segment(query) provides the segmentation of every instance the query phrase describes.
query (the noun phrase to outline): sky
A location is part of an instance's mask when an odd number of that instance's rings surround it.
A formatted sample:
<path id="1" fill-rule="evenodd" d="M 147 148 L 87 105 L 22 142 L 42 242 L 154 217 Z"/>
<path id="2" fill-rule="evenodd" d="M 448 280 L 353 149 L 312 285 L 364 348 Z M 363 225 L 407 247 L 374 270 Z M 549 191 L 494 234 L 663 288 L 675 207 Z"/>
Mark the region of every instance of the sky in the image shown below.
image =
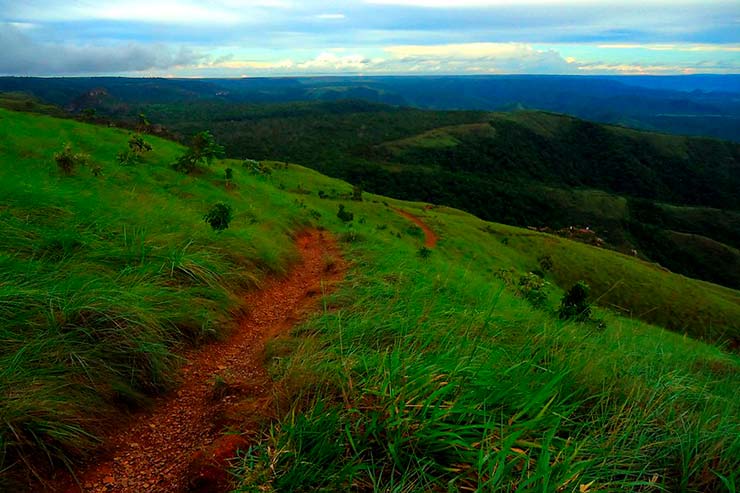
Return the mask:
<path id="1" fill-rule="evenodd" d="M 0 75 L 43 76 L 117 75 L 179 77 L 241 77 L 349 74 L 354 75 L 509 74 L 655 74 L 740 73 L 740 0 L 453 0 L 251 0 L 184 1 L 126 0 L 0 0 Z"/>

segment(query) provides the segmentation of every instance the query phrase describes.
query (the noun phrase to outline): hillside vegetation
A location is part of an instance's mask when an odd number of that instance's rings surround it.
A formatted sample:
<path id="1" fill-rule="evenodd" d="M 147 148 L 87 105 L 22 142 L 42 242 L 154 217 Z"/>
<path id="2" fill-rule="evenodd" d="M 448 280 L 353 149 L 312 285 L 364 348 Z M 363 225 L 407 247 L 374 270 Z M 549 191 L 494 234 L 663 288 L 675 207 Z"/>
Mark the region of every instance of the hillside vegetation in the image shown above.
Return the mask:
<path id="1" fill-rule="evenodd" d="M 260 104 L 234 103 L 206 97 L 198 91 L 212 87 L 201 82 L 194 93 L 177 91 L 197 88 L 184 81 L 175 89 L 162 81 L 110 80 L 101 78 L 100 83 L 111 84 L 127 102 L 123 103 L 102 87 L 85 94 L 77 103 L 81 118 L 105 123 L 111 114 L 125 121 L 115 120 L 115 125 L 133 128 L 139 125 L 143 111 L 150 130 L 161 135 L 180 134 L 183 141 L 204 127 L 211 128 L 233 158 L 279 159 L 299 163 L 379 193 L 400 198 L 429 201 L 464 209 L 486 219 L 519 226 L 559 229 L 587 227 L 610 248 L 656 262 L 675 272 L 734 288 L 740 288 L 740 213 L 738 207 L 740 145 L 708 139 L 690 138 L 605 126 L 558 114 L 526 111 L 499 113 L 475 111 L 426 111 L 348 100 L 320 103 Z M 32 80 L 41 89 L 80 90 L 92 81 L 74 79 L 75 84 L 51 80 L 44 84 Z M 33 101 L 20 102 L 16 94 L 9 107 L 49 112 L 53 109 Z M 147 93 L 155 104 L 136 92 L 152 85 L 160 89 Z M 156 91 L 163 91 L 180 103 L 174 104 Z"/>
<path id="2" fill-rule="evenodd" d="M 231 156 L 292 161 L 359 185 L 368 190 L 400 198 L 427 201 L 463 209 L 485 219 L 520 226 L 560 228 L 588 226 L 613 249 L 656 262 L 672 271 L 734 288 L 740 288 L 740 211 L 740 144 L 643 132 L 597 124 L 562 115 L 526 111 L 510 113 L 422 111 L 351 101 L 273 105 L 224 104 L 213 101 L 176 105 L 147 105 L 143 107 L 151 121 L 165 124 L 171 130 L 188 135 L 205 125 L 212 129 Z"/>
<path id="3" fill-rule="evenodd" d="M 22 91 L 76 112 L 91 106 L 120 116 L 132 110 L 137 114 L 142 104 L 180 104 L 201 101 L 231 104 L 238 103 L 289 103 L 303 101 L 334 101 L 352 99 L 392 105 L 437 110 L 472 110 L 505 111 L 513 109 L 536 109 L 563 113 L 595 121 L 678 134 L 706 136 L 740 141 L 740 104 L 737 98 L 740 86 L 740 76 L 728 75 L 671 76 L 552 76 L 518 75 L 464 76 L 408 76 L 400 77 L 362 76 L 214 79 L 199 79 L 95 77 L 57 78 L 0 77 L 0 91 Z"/>
<path id="4" fill-rule="evenodd" d="M 458 210 L 400 201 L 366 193 L 355 202 L 351 185 L 296 165 L 224 160 L 185 175 L 170 167 L 186 149 L 173 143 L 145 135 L 153 149 L 138 162 L 122 166 L 116 159 L 131 137 L 128 132 L 0 109 L 0 341 L 0 456 L 3 487 L 32 470 L 43 475 L 48 464 L 76 460 L 95 449 L 97 433 L 117 417 L 176 385 L 182 348 L 226 335 L 244 305 L 240 295 L 267 275 L 281 275 L 296 257 L 290 237 L 309 225 L 326 229 L 337 236 L 352 267 L 340 291 L 325 298 L 323 311 L 272 344 L 265 359 L 279 390 L 275 420 L 266 422 L 262 438 L 242 454 L 238 491 L 734 491 L 740 479 L 740 404 L 734 393 L 740 382 L 740 358 L 729 349 L 740 339 L 740 294 L 735 290 L 685 278 L 638 259 L 545 234 L 484 221 Z M 555 313 L 564 290 L 580 279 L 592 285 L 591 302 L 614 309 L 595 308 L 590 321 L 561 320 Z M 63 175 L 53 158 L 65 145 L 89 155 L 89 164 Z M 228 229 L 215 233 L 202 218 L 217 202 L 231 205 L 234 217 Z M 418 215 L 441 237 L 434 250 L 424 249 L 422 231 L 395 211 L 398 207 Z M 521 279 L 534 270 L 545 277 L 537 297 L 522 287 Z"/>

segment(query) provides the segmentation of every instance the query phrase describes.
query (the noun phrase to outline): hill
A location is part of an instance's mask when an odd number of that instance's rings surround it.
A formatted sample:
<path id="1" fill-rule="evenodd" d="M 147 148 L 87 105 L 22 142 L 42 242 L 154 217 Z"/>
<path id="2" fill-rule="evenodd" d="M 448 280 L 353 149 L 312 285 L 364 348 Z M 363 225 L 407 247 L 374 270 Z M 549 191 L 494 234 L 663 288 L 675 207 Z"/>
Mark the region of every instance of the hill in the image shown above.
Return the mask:
<path id="1" fill-rule="evenodd" d="M 352 99 L 385 104 L 435 110 L 472 110 L 503 111 L 515 109 L 543 110 L 568 114 L 590 120 L 678 134 L 707 136 L 740 141 L 740 105 L 737 98 L 740 79 L 738 75 L 717 75 L 660 77 L 495 75 L 491 76 L 317 77 L 214 79 L 61 78 L 0 77 L 0 91 L 18 91 L 27 93 L 76 112 L 90 107 L 120 116 L 130 110 L 139 111 L 142 104 L 177 104 L 208 101 L 232 103 L 286 103 L 308 101 L 331 101 Z"/>
<path id="2" fill-rule="evenodd" d="M 268 277 L 286 275 L 299 256 L 292 239 L 307 228 L 322 228 L 336 237 L 351 268 L 338 292 L 323 297 L 323 309 L 269 346 L 264 361 L 275 383 L 275 406 L 261 418 L 262 432 L 242 457 L 237 490 L 345 490 L 350 483 L 360 489 L 582 489 L 662 491 L 719 491 L 737 482 L 740 428 L 737 389 L 740 359 L 726 350 L 740 339 L 740 294 L 736 291 L 682 277 L 636 259 L 547 234 L 487 222 L 457 210 L 407 202 L 365 193 L 360 202 L 350 185 L 300 166 L 225 160 L 183 175 L 170 166 L 186 149 L 172 142 L 144 135 L 152 149 L 135 163 L 119 164 L 117 157 L 131 138 L 129 132 L 0 109 L 0 219 L 4 233 L 0 239 L 0 422 L 0 485 L 18 490 L 32 471 L 47 478 L 54 463 L 73 466 L 96 449 L 97 437 L 113 422 L 177 386 L 183 351 L 235 331 L 241 312 L 253 310 L 243 293 L 257 289 Z M 591 283 L 592 301 L 619 312 L 594 307 L 593 321 L 560 320 L 554 313 L 564 289 L 579 279 Z M 75 153 L 89 153 L 88 164 L 61 174 L 53 157 L 67 141 Z M 232 224 L 222 232 L 213 231 L 202 218 L 215 202 L 233 207 Z M 395 211 L 399 208 L 417 216 L 440 236 L 434 249 L 422 248 L 422 230 Z M 253 420 L 253 395 L 230 394 L 244 401 L 242 420 Z M 548 283 L 525 289 L 528 272 L 539 270 Z M 213 376 L 216 390 L 231 378 L 227 367 Z M 338 217 L 339 204 L 353 217 Z"/>
<path id="3" fill-rule="evenodd" d="M 367 190 L 397 197 L 443 204 L 467 210 L 482 218 L 524 227 L 548 228 L 555 231 L 570 227 L 589 228 L 612 249 L 656 262 L 678 273 L 736 288 L 740 286 L 737 251 L 740 247 L 738 201 L 740 186 L 740 145 L 728 142 L 645 132 L 597 124 L 558 114 L 523 111 L 510 113 L 425 111 L 354 101 L 268 105 L 197 102 L 179 105 L 147 105 L 147 118 L 181 135 L 191 135 L 204 125 L 210 127 L 232 157 L 293 161 L 362 186 Z M 702 244 L 686 234 L 708 238 Z M 721 264 L 708 251 L 721 252 Z"/>

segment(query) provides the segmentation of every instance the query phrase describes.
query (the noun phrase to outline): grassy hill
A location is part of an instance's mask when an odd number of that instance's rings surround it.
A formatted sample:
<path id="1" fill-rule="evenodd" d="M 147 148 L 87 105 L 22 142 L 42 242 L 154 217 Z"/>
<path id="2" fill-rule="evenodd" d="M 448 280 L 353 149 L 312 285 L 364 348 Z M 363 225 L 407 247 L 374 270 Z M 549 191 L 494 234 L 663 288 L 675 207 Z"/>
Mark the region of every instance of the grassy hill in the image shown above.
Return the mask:
<path id="1" fill-rule="evenodd" d="M 147 105 L 144 110 L 152 121 L 188 136 L 204 125 L 212 129 L 232 157 L 281 160 L 298 163 L 363 186 L 367 190 L 400 198 L 427 201 L 463 209 L 483 218 L 512 225 L 559 228 L 588 225 L 613 248 L 625 254 L 636 250 L 641 258 L 660 263 L 675 272 L 739 289 L 740 214 L 737 191 L 740 187 L 740 146 L 734 143 L 645 132 L 588 122 L 564 115 L 526 111 L 509 113 L 424 111 L 351 101 L 270 105 L 230 104 L 203 101 L 180 105 Z M 725 261 L 717 263 L 700 242 L 681 234 L 704 236 Z"/>
<path id="2" fill-rule="evenodd" d="M 296 257 L 291 237 L 307 226 L 323 227 L 337 236 L 352 267 L 341 290 L 324 301 L 325 310 L 271 345 L 265 360 L 280 389 L 276 421 L 267 424 L 263 440 L 246 454 L 239 472 L 239 491 L 471 490 L 718 491 L 734 488 L 740 468 L 740 408 L 734 393 L 739 383 L 740 358 L 727 349 L 740 338 L 740 293 L 677 275 L 637 259 L 545 234 L 484 221 L 455 209 L 405 202 L 366 193 L 362 202 L 351 201 L 352 186 L 303 167 L 270 162 L 271 174 L 257 173 L 239 161 L 225 160 L 186 176 L 169 167 L 185 149 L 174 143 L 146 136 L 153 149 L 140 163 L 121 166 L 115 156 L 127 147 L 128 132 L 0 109 L 0 341 L 0 486 L 8 487 L 30 469 L 44 475 L 50 463 L 78 460 L 95 448 L 97 433 L 119 416 L 176 385 L 182 348 L 227 335 L 244 306 L 241 295 L 268 275 L 281 275 Z M 592 284 L 592 302 L 619 310 L 594 309 L 595 322 L 562 321 L 554 313 L 563 291 L 580 279 Z M 550 284 L 543 302 L 533 306 L 519 286 L 520 276 L 539 269 Z M 423 250 L 420 230 L 394 211 L 398 207 L 417 214 L 441 236 L 434 251 Z M 67 177 L 55 166 L 54 155 L 66 144 L 91 158 Z M 219 201 L 234 207 L 232 227 L 216 234 L 202 216 Z M 336 217 L 340 203 L 355 215 L 349 224 Z"/>

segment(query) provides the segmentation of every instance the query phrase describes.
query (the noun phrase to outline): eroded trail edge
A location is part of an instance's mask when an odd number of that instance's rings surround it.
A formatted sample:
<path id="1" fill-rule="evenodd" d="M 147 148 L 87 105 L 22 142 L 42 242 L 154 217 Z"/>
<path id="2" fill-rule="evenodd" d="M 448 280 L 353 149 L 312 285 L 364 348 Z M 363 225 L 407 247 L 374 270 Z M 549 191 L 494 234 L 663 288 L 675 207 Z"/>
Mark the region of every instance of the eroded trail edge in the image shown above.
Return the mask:
<path id="1" fill-rule="evenodd" d="M 267 341 L 292 327 L 310 311 L 315 310 L 320 299 L 342 276 L 344 265 L 335 242 L 328 233 L 313 230 L 302 233 L 296 241 L 302 259 L 285 278 L 267 280 L 260 290 L 250 293 L 246 299 L 249 313 L 241 322 L 239 328 L 228 340 L 207 345 L 185 355 L 189 362 L 183 369 L 183 384 L 179 389 L 158 401 L 152 411 L 136 415 L 130 423 L 105 438 L 104 452 L 76 472 L 78 483 L 68 481 L 63 488 L 55 487 L 56 491 L 77 492 L 136 492 L 221 491 L 228 488 L 224 462 L 248 442 L 250 432 L 256 432 L 261 418 L 269 417 L 271 410 L 271 381 L 263 365 L 263 353 Z M 225 427 L 237 426 L 240 434 L 224 434 Z"/>
<path id="2" fill-rule="evenodd" d="M 437 245 L 438 237 L 436 234 L 423 220 L 411 213 L 404 210 L 398 208 L 394 208 L 394 211 L 398 214 L 409 220 L 415 224 L 424 231 L 425 239 L 425 246 L 429 248 L 433 248 Z"/>

